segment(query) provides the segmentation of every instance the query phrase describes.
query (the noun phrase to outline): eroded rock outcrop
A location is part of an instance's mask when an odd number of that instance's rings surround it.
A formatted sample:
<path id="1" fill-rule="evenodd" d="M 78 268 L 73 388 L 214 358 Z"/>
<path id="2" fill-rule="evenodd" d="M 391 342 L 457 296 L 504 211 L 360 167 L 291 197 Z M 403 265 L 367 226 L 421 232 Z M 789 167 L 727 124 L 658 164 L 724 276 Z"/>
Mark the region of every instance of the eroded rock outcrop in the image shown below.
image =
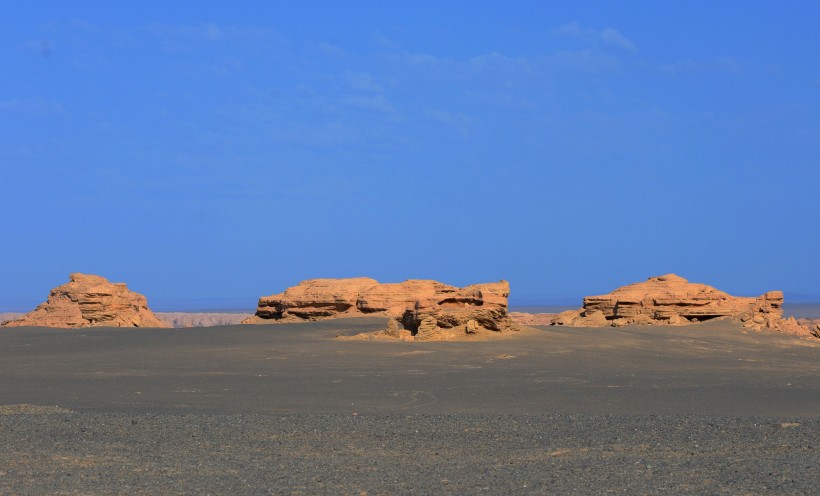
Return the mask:
<path id="1" fill-rule="evenodd" d="M 770 291 L 758 297 L 736 297 L 705 284 L 691 283 L 674 273 L 662 276 L 652 277 L 646 281 L 621 287 L 608 294 L 584 297 L 584 308 L 563 312 L 553 319 L 553 324 L 560 325 L 598 327 L 606 325 L 619 326 L 630 324 L 659 324 L 682 325 L 722 317 L 729 318 L 742 322 L 745 327 L 756 330 L 768 329 L 795 335 L 813 335 L 808 328 L 801 325 L 792 317 L 784 320 L 782 307 L 784 294 L 780 291 Z"/>
<path id="2" fill-rule="evenodd" d="M 46 302 L 39 305 L 36 309 L 19 319 L 3 323 L 6 327 L 35 326 L 67 328 L 92 327 L 170 327 L 155 316 L 148 308 L 146 299 L 143 295 L 130 291 L 124 283 L 112 283 L 100 276 L 75 273 L 70 275 L 70 282 L 52 289 Z"/>
<path id="3" fill-rule="evenodd" d="M 497 283 L 479 284 L 459 288 L 431 280 L 410 280 L 400 283 L 381 283 L 371 278 L 352 278 L 348 279 L 316 279 L 304 281 L 280 294 L 260 298 L 255 316 L 243 322 L 248 323 L 318 320 L 331 318 L 365 316 L 386 316 L 392 318 L 418 339 L 435 339 L 443 333 L 477 334 L 488 331 L 501 332 L 518 330 L 518 325 L 512 322 L 507 315 L 507 301 L 509 294 L 509 285 L 505 280 Z M 392 324 L 387 333 L 394 336 L 400 334 Z"/>
<path id="4" fill-rule="evenodd" d="M 809 330 L 811 334 L 820 339 L 820 319 L 805 318 L 797 319 L 797 323 L 802 327 Z"/>

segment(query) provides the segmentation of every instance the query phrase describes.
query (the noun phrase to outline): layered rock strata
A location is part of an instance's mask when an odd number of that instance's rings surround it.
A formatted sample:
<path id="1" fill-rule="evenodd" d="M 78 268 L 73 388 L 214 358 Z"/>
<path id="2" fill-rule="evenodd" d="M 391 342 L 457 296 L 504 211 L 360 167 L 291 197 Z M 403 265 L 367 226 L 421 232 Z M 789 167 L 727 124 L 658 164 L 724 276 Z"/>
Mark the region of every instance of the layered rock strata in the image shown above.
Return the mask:
<path id="1" fill-rule="evenodd" d="M 800 324 L 792 317 L 784 320 L 782 307 L 784 294 L 780 291 L 770 291 L 758 297 L 743 297 L 733 296 L 705 284 L 691 283 L 674 273 L 662 276 L 652 277 L 646 281 L 621 287 L 608 294 L 585 297 L 582 309 L 563 312 L 552 319 L 554 325 L 582 326 L 593 327 L 609 325 L 618 326 L 629 324 L 662 324 L 681 325 L 723 317 L 741 321 L 744 327 L 756 330 L 768 329 L 795 335 L 814 335 L 809 328 Z"/>
<path id="2" fill-rule="evenodd" d="M 140 294 L 130 291 L 124 283 L 111 283 L 103 277 L 78 273 L 72 273 L 70 277 L 70 282 L 52 289 L 47 300 L 31 312 L 18 319 L 3 323 L 6 327 L 34 326 L 68 328 L 95 327 L 170 327 L 154 315 L 148 307 L 146 298 Z"/>
<path id="3" fill-rule="evenodd" d="M 431 280 L 410 280 L 400 283 L 381 283 L 371 278 L 352 278 L 348 279 L 314 279 L 305 281 L 278 294 L 260 298 L 255 316 L 244 321 L 244 323 L 257 323 L 291 321 L 305 321 L 358 316 L 387 316 L 394 320 L 418 339 L 434 339 L 443 332 L 473 334 L 489 331 L 501 332 L 518 330 L 518 326 L 507 316 L 507 301 L 509 294 L 509 285 L 505 280 L 497 283 L 479 284 L 459 288 Z M 388 335 L 399 336 L 398 328 L 392 325 L 387 331 Z"/>
<path id="4" fill-rule="evenodd" d="M 809 330 L 812 335 L 820 339 L 820 319 L 801 318 L 797 319 L 797 323 L 802 327 Z"/>

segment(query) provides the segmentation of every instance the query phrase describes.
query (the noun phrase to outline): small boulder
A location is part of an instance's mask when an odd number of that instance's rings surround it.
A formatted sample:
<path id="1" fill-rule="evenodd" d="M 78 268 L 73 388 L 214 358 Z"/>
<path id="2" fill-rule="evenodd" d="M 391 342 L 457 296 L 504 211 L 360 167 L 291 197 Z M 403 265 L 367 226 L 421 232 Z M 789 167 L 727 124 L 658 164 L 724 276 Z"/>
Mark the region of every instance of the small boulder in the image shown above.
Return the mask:
<path id="1" fill-rule="evenodd" d="M 668 324 L 676 326 L 689 324 L 689 320 L 684 317 L 680 315 L 674 314 L 676 315 L 672 315 L 668 320 Z"/>
<path id="2" fill-rule="evenodd" d="M 584 311 L 580 318 L 576 319 L 572 322 L 572 326 L 585 327 L 600 327 L 610 325 L 602 311 L 598 310 L 593 311 Z"/>
<path id="3" fill-rule="evenodd" d="M 552 325 L 573 325 L 573 322 L 581 317 L 581 310 L 567 310 L 560 313 L 552 319 Z"/>
<path id="4" fill-rule="evenodd" d="M 390 318 L 385 329 L 385 334 L 390 337 L 397 338 L 401 338 L 401 332 L 402 328 L 396 319 Z"/>
<path id="5" fill-rule="evenodd" d="M 468 320 L 465 326 L 465 332 L 468 334 L 474 334 L 478 332 L 480 328 L 479 324 L 476 320 L 470 319 L 472 320 Z"/>

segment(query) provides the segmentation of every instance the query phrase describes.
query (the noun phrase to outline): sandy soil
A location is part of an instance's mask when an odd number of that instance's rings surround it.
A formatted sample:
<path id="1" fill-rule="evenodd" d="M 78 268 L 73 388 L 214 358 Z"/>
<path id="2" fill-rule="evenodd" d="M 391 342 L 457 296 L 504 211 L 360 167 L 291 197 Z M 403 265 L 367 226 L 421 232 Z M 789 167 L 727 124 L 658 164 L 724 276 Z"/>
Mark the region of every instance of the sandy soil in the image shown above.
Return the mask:
<path id="1" fill-rule="evenodd" d="M 259 494 L 505 493 L 524 494 L 551 492 L 675 494 L 812 494 L 819 483 L 816 468 L 820 462 L 820 343 L 767 333 L 748 333 L 728 322 L 709 322 L 695 326 L 586 329 L 544 328 L 511 340 L 468 342 L 347 341 L 334 338 L 381 328 L 380 319 L 349 319 L 311 323 L 181 329 L 3 329 L 0 341 L 0 493 L 54 494 L 179 493 Z"/>

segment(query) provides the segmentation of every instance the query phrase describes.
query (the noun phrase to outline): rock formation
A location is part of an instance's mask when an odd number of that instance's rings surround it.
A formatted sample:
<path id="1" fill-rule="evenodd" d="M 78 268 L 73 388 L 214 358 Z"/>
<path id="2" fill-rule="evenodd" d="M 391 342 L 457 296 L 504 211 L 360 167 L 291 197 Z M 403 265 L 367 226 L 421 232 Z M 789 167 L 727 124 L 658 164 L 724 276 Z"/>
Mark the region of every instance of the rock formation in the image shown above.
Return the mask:
<path id="1" fill-rule="evenodd" d="M 797 323 L 802 327 L 809 330 L 810 334 L 820 339 L 820 319 L 801 318 L 797 319 Z"/>
<path id="2" fill-rule="evenodd" d="M 401 338 L 403 330 L 397 321 L 391 317 L 388 321 L 387 327 L 384 330 L 385 335 L 392 338 Z"/>
<path id="3" fill-rule="evenodd" d="M 756 330 L 769 329 L 790 334 L 803 335 L 812 334 L 808 328 L 801 325 L 792 317 L 784 320 L 782 308 L 784 294 L 780 291 L 770 291 L 758 297 L 735 297 L 704 284 L 691 283 L 678 275 L 668 274 L 663 276 L 651 277 L 646 281 L 621 287 L 606 295 L 584 297 L 583 309 L 562 312 L 553 319 L 554 325 L 585 326 L 620 326 L 628 324 L 661 324 L 682 325 L 722 317 L 734 319 L 743 323 L 744 327 Z"/>
<path id="4" fill-rule="evenodd" d="M 142 295 L 128 290 L 124 283 L 112 283 L 100 276 L 75 273 L 70 275 L 70 282 L 52 289 L 47 301 L 19 319 L 1 324 L 8 327 L 31 326 L 56 327 L 65 328 L 94 327 L 169 327 L 159 319 L 148 309 L 146 298 Z"/>
<path id="5" fill-rule="evenodd" d="M 518 326 L 507 317 L 507 300 L 509 293 L 509 284 L 505 281 L 494 283 L 473 285 L 462 288 L 453 287 L 433 280 L 410 280 L 400 283 L 381 283 L 371 278 L 353 278 L 349 279 L 316 279 L 304 281 L 280 294 L 260 298 L 256 315 L 243 323 L 255 323 L 316 320 L 343 317 L 366 316 L 385 316 L 393 318 L 418 339 L 435 339 L 440 332 L 454 332 L 474 334 L 486 331 L 500 332 L 518 330 Z M 397 329 L 391 327 L 387 333 L 398 335 Z"/>

